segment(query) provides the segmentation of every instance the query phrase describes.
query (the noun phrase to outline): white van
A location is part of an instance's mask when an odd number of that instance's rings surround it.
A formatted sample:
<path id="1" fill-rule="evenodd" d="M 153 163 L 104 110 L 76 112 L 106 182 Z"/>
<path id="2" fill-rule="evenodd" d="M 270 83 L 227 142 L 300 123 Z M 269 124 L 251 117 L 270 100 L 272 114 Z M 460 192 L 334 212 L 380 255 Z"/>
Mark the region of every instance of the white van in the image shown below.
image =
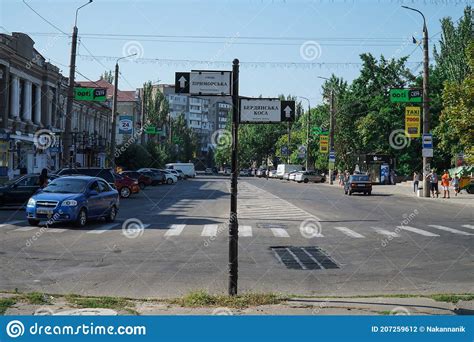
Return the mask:
<path id="1" fill-rule="evenodd" d="M 165 165 L 167 169 L 173 169 L 180 170 L 188 177 L 190 177 L 195 178 L 196 174 L 194 164 L 192 163 L 169 163 Z"/>
<path id="2" fill-rule="evenodd" d="M 296 171 L 300 171 L 302 170 L 302 166 L 297 164 L 280 164 L 277 166 L 277 170 L 276 177 L 281 179 L 285 173 L 287 173 L 296 170 Z"/>

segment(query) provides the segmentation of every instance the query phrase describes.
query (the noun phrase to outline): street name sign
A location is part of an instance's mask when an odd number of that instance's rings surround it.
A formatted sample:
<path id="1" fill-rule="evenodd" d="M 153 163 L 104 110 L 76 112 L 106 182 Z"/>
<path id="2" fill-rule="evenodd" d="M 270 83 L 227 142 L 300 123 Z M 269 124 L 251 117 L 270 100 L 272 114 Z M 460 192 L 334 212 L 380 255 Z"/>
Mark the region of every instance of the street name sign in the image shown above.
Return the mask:
<path id="1" fill-rule="evenodd" d="M 106 95 L 106 88 L 91 88 L 81 87 L 78 87 L 74 88 L 74 98 L 75 100 L 86 101 L 92 101 L 103 102 L 107 100 Z"/>
<path id="2" fill-rule="evenodd" d="M 419 138 L 420 136 L 421 109 L 420 107 L 406 107 L 405 110 L 405 136 L 409 138 Z"/>
<path id="3" fill-rule="evenodd" d="M 222 96 L 231 95 L 231 71 L 193 71 L 189 72 L 175 72 L 175 91 L 177 94 L 184 93 L 195 95 L 217 95 Z"/>
<path id="4" fill-rule="evenodd" d="M 392 88 L 394 89 L 390 89 L 390 101 L 394 103 L 421 103 L 422 101 L 422 91 L 419 89 L 406 89 Z"/>
<path id="5" fill-rule="evenodd" d="M 293 122 L 295 117 L 295 101 L 285 101 L 275 98 L 240 98 L 240 123 L 268 123 L 289 122 Z"/>

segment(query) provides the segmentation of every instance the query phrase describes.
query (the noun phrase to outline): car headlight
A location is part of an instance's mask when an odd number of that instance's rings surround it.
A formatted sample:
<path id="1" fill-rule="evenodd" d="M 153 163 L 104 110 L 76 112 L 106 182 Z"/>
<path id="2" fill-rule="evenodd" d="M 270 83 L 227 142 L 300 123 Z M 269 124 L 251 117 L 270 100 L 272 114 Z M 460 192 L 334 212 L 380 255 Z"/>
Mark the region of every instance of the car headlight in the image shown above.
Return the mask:
<path id="1" fill-rule="evenodd" d="M 77 206 L 77 201 L 75 200 L 66 200 L 62 202 L 62 206 Z"/>
<path id="2" fill-rule="evenodd" d="M 28 207 L 34 207 L 36 203 L 35 199 L 31 198 L 30 198 L 27 204 Z"/>

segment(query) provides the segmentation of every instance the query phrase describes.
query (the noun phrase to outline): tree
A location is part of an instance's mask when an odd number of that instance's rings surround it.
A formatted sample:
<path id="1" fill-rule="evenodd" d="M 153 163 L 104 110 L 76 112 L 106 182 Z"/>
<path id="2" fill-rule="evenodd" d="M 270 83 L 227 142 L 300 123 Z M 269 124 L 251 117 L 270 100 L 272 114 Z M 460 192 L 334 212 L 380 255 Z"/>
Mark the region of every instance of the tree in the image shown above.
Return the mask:
<path id="1" fill-rule="evenodd" d="M 114 75 L 112 71 L 110 70 L 108 71 L 104 71 L 104 72 L 100 77 L 101 80 L 104 80 L 111 84 L 113 84 L 114 80 Z"/>

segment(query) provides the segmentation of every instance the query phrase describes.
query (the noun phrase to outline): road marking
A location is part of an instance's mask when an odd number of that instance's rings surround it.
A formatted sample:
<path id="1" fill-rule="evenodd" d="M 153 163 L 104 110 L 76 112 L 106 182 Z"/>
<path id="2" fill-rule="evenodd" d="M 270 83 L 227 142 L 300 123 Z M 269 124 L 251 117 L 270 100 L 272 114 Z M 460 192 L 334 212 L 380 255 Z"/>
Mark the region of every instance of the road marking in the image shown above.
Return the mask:
<path id="1" fill-rule="evenodd" d="M 439 235 L 437 234 L 431 233 L 431 232 L 416 228 L 409 226 L 397 226 L 398 228 L 416 233 L 421 235 L 433 237 L 439 237 Z"/>
<path id="2" fill-rule="evenodd" d="M 448 227 L 443 226 L 439 225 L 429 225 L 429 226 L 434 228 L 437 229 L 453 233 L 453 234 L 466 235 L 473 235 L 473 234 L 462 231 Z"/>
<path id="3" fill-rule="evenodd" d="M 68 229 L 58 228 L 53 228 L 43 227 L 41 228 L 46 228 L 45 232 L 54 233 L 61 233 L 67 230 Z"/>
<path id="4" fill-rule="evenodd" d="M 470 229 L 474 229 L 474 225 L 470 225 L 466 224 L 467 225 L 462 225 L 462 227 Z"/>
<path id="5" fill-rule="evenodd" d="M 251 237 L 252 235 L 252 227 L 250 226 L 239 226 L 239 237 Z"/>
<path id="6" fill-rule="evenodd" d="M 289 235 L 285 229 L 281 228 L 270 228 L 272 232 L 275 237 L 289 237 Z"/>
<path id="7" fill-rule="evenodd" d="M 391 231 L 376 227 L 372 227 L 377 233 L 383 235 L 391 237 L 400 237 L 400 235 L 395 232 Z"/>
<path id="8" fill-rule="evenodd" d="M 316 263 L 321 269 L 325 269 L 325 267 L 315 258 L 304 248 L 302 248 L 302 251 L 312 259 L 312 261 Z"/>
<path id="9" fill-rule="evenodd" d="M 14 230 L 15 231 L 28 231 L 33 230 L 38 228 L 40 227 L 32 226 L 24 226 L 26 227 L 21 227 Z"/>
<path id="10" fill-rule="evenodd" d="M 334 227 L 334 228 L 351 237 L 356 238 L 364 238 L 366 237 L 346 227 Z"/>
<path id="11" fill-rule="evenodd" d="M 292 251 L 288 248 L 284 249 L 290 254 L 292 255 L 292 256 L 297 262 L 301 267 L 303 269 L 307 269 L 306 267 Z"/>
<path id="12" fill-rule="evenodd" d="M 89 234 L 101 234 L 105 232 L 106 231 L 110 230 L 115 227 L 119 225 L 119 223 L 111 223 L 109 224 L 103 225 L 99 227 L 98 228 L 87 232 Z"/>
<path id="13" fill-rule="evenodd" d="M 209 225 L 205 225 L 202 231 L 201 236 L 209 237 L 213 237 L 217 235 L 218 227 L 218 225 L 216 224 L 207 224 Z"/>
<path id="14" fill-rule="evenodd" d="M 179 236 L 182 232 L 184 229 L 186 225 L 184 224 L 173 224 L 169 230 L 164 234 L 166 237 L 173 236 Z"/>
<path id="15" fill-rule="evenodd" d="M 16 220 L 18 221 L 14 221 L 6 222 L 2 224 L 0 224 L 0 228 L 2 228 L 6 226 L 13 225 L 23 222 L 25 221 L 23 220 Z"/>

